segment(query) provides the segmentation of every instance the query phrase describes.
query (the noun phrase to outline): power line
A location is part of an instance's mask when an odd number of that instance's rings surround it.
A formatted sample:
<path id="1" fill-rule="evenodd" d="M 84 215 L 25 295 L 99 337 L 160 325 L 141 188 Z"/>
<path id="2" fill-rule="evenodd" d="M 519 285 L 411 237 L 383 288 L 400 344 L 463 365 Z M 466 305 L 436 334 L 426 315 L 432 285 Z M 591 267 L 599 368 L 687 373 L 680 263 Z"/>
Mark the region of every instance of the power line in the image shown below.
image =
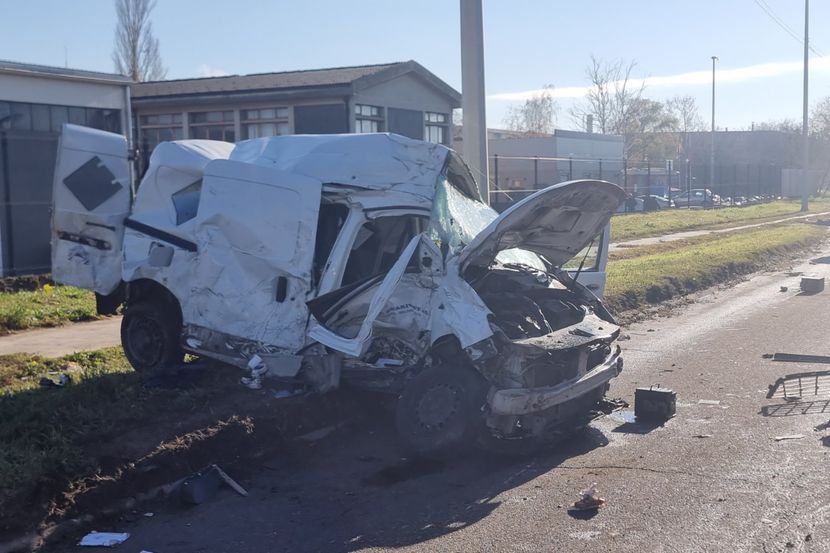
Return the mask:
<path id="1" fill-rule="evenodd" d="M 759 7 L 783 30 L 798 42 L 803 44 L 803 37 L 787 25 L 774 11 L 766 2 L 765 0 L 754 0 L 755 4 Z M 823 54 L 818 51 L 812 44 L 808 45 L 809 50 L 818 56 L 823 58 Z"/>

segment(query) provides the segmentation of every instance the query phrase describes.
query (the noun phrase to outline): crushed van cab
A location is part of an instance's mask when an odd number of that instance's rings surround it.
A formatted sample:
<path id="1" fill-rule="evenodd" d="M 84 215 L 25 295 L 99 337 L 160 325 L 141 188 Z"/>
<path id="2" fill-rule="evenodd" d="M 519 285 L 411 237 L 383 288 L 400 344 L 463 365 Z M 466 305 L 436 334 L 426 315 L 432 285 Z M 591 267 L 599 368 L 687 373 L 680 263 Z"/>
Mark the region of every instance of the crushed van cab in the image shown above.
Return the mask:
<path id="1" fill-rule="evenodd" d="M 565 266 L 583 250 L 604 263 L 607 247 L 600 235 L 625 195 L 617 185 L 597 180 L 570 181 L 540 190 L 499 214 L 482 202 L 472 174 L 456 153 L 446 147 L 390 134 L 279 136 L 236 143 L 193 140 L 161 143 L 153 152 L 147 171 L 133 197 L 124 137 L 68 124 L 62 134 L 54 185 L 52 268 L 55 280 L 95 291 L 103 311 L 125 304 L 121 341 L 129 361 L 138 371 L 159 371 L 180 364 L 186 351 L 244 368 L 259 366 L 257 374 L 322 393 L 344 385 L 397 394 L 396 422 L 402 441 L 411 451 L 438 456 L 470 444 L 512 440 L 543 441 L 568 425 L 578 424 L 603 396 L 611 379 L 622 369 L 616 322 L 584 280 L 587 273 L 576 275 Z"/>

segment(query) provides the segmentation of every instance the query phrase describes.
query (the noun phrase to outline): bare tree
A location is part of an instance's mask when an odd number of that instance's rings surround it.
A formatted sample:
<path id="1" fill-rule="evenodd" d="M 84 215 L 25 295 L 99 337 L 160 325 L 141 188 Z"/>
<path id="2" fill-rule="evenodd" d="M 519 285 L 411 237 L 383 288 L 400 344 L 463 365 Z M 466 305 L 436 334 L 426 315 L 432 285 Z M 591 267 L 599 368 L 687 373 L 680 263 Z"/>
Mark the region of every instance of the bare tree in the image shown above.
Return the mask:
<path id="1" fill-rule="evenodd" d="M 163 67 L 159 48 L 158 39 L 154 36 L 149 16 L 155 6 L 155 0 L 116 0 L 116 9 L 118 21 L 116 29 L 113 56 L 116 71 L 129 77 L 137 82 L 163 79 L 166 75 L 166 68 Z"/>
<path id="2" fill-rule="evenodd" d="M 813 107 L 811 115 L 810 133 L 816 137 L 823 140 L 830 141 L 830 95 L 817 102 Z"/>
<path id="3" fill-rule="evenodd" d="M 635 61 L 618 60 L 609 62 L 598 59 L 592 55 L 590 65 L 586 70 L 586 74 L 591 84 L 584 101 L 570 110 L 571 117 L 578 123 L 580 128 L 584 128 L 584 122 L 587 115 L 592 115 L 597 132 L 604 134 L 623 134 L 625 128 L 630 126 L 630 120 L 634 113 L 633 109 L 641 97 L 645 88 L 645 82 L 636 83 L 631 74 L 637 65 Z"/>
<path id="4" fill-rule="evenodd" d="M 776 131 L 793 134 L 799 134 L 803 131 L 801 129 L 802 125 L 801 122 L 794 119 L 782 119 L 780 120 L 771 120 L 753 124 L 753 130 L 760 131 Z"/>
<path id="5" fill-rule="evenodd" d="M 666 106 L 669 112 L 674 116 L 678 123 L 678 131 L 685 133 L 702 131 L 706 129 L 706 125 L 700 113 L 694 97 L 689 95 L 683 96 L 678 95 L 671 98 L 666 102 Z"/>
<path id="6" fill-rule="evenodd" d="M 676 132 L 679 126 L 679 121 L 666 104 L 659 101 L 645 98 L 639 98 L 631 103 L 629 109 L 630 113 L 625 127 L 620 131 L 625 137 L 625 153 L 628 158 L 657 160 L 676 159 L 680 148 L 680 138 Z"/>
<path id="7" fill-rule="evenodd" d="M 504 124 L 508 129 L 533 134 L 550 134 L 554 131 L 556 115 L 558 107 L 552 95 L 553 85 L 545 85 L 542 91 L 532 96 L 522 106 L 510 106 L 504 120 Z"/>

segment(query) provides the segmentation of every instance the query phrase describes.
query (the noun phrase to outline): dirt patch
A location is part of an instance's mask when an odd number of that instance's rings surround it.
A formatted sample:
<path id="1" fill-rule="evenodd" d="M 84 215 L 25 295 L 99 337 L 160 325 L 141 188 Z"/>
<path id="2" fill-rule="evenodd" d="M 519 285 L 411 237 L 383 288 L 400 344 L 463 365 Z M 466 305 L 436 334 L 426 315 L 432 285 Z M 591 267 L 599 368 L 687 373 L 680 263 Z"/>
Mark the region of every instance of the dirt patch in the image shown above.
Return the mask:
<path id="1" fill-rule="evenodd" d="M 253 391 L 242 387 L 233 379 L 221 378 L 204 385 L 214 388 L 199 395 L 205 403 L 197 413 L 180 413 L 172 404 L 167 411 L 159 405 L 155 414 L 113 434 L 97 436 L 84 445 L 84 452 L 88 467 L 80 474 L 76 472 L 50 473 L 25 494 L 2 495 L 0 505 L 1 516 L 0 545 L 29 532 L 48 535 L 64 521 L 80 518 L 86 522 L 72 527 L 72 535 L 88 530 L 90 516 L 104 521 L 117 519 L 119 504 L 148 497 L 148 492 L 186 477 L 211 464 L 217 464 L 245 487 L 265 460 L 285 450 L 288 439 L 342 421 L 345 417 L 360 418 L 361 404 L 347 392 L 275 400 L 268 390 Z M 54 539 L 62 539 L 57 531 Z"/>

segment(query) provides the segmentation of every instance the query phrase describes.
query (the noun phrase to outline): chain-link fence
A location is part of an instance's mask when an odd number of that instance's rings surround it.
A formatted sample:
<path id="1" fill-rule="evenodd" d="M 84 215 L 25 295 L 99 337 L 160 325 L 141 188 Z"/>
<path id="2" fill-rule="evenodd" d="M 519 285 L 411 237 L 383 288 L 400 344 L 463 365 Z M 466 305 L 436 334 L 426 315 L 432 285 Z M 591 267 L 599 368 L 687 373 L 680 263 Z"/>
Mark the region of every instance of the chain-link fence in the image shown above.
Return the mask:
<path id="1" fill-rule="evenodd" d="M 677 200 L 677 207 L 702 207 L 694 202 L 692 190 L 709 189 L 713 201 L 707 201 L 705 207 L 746 204 L 745 198 L 766 198 L 781 195 L 782 165 L 753 163 L 715 165 L 714 181 L 711 176 L 709 164 L 682 160 L 661 163 L 620 159 L 599 159 L 568 157 L 531 157 L 494 155 L 489 158 L 490 182 L 490 203 L 499 211 L 541 188 L 564 181 L 579 179 L 598 179 L 613 182 L 635 197 L 654 195 Z"/>

